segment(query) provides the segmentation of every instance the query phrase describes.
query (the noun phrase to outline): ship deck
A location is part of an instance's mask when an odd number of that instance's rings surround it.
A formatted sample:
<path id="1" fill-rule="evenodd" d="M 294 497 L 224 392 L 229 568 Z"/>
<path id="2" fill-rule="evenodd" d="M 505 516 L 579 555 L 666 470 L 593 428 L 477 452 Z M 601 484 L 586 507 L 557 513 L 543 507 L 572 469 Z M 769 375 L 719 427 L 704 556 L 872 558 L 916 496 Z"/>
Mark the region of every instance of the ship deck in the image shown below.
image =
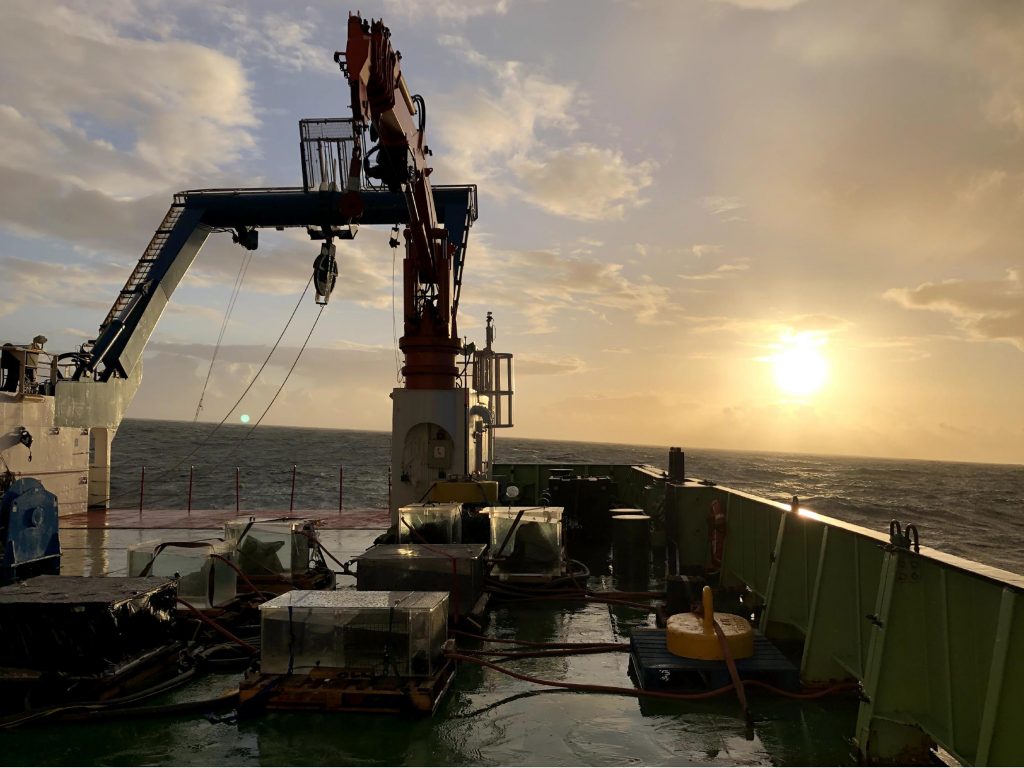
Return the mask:
<path id="1" fill-rule="evenodd" d="M 9 761 L 37 764 L 98 763 L 360 764 L 855 764 L 858 745 L 889 744 L 870 737 L 876 727 L 887 727 L 892 707 L 911 701 L 918 724 L 912 734 L 932 736 L 942 754 L 966 762 L 1019 762 L 999 758 L 1020 753 L 1011 725 L 1018 721 L 1021 667 L 1014 662 L 1023 612 L 1014 610 L 1024 590 L 1022 577 L 929 549 L 896 546 L 882 533 L 719 486 L 687 481 L 665 495 L 666 518 L 705 520 L 712 497 L 727 505 L 730 536 L 721 571 L 764 601 L 762 620 L 767 636 L 784 644 L 801 637 L 804 652 L 789 656 L 805 681 L 859 680 L 866 695 L 860 699 L 850 690 L 823 699 L 793 700 L 759 689 L 748 690 L 751 720 L 744 718 L 734 693 L 701 700 L 649 700 L 543 687 L 539 681 L 619 687 L 634 696 L 628 653 L 512 658 L 501 662 L 525 677 L 516 678 L 462 660 L 448 695 L 432 719 L 416 722 L 383 716 L 322 713 L 275 713 L 249 720 L 183 715 L 136 723 L 90 723 L 90 738 L 63 752 L 57 724 L 6 734 Z M 129 545 L 146 540 L 195 540 L 220 537 L 224 520 L 243 516 L 299 516 L 320 519 L 323 547 L 342 563 L 362 553 L 388 525 L 386 510 L 143 510 L 135 509 L 62 518 L 63 572 L 72 575 L 124 575 Z M 549 596 L 514 602 L 492 602 L 483 621 L 483 634 L 508 641 L 628 645 L 635 632 L 655 625 L 650 609 L 619 600 L 600 603 Z M 171 701 L 204 699 L 238 685 L 238 674 L 213 676 L 167 696 Z M 936 681 L 951 703 L 962 696 L 977 704 L 946 723 L 934 717 Z M 635 591 L 643 585 L 620 583 L 600 561 L 587 582 L 591 591 Z M 622 487 L 646 493 L 650 476 L 642 467 L 616 466 Z M 516 466 L 531 494 L 542 491 L 548 466 Z M 482 650 L 481 641 L 458 638 L 459 651 Z M 703 554 L 703 538 L 679 539 L 682 556 L 694 541 Z M 353 589 L 355 580 L 341 574 L 338 589 Z M 973 617 L 969 646 L 963 646 L 967 616 Z M 665 588 L 652 571 L 648 590 Z M 112 756 L 110 743 L 131 743 Z"/>
<path id="2" fill-rule="evenodd" d="M 323 713 L 271 713 L 252 719 L 206 715 L 183 715 L 140 720 L 90 722 L 88 726 L 48 723 L 5 733 L 6 760 L 36 765 L 117 762 L 157 764 L 450 764 L 712 764 L 743 765 L 799 763 L 855 764 L 845 739 L 857 701 L 797 702 L 752 693 L 753 726 L 745 723 L 734 695 L 683 703 L 573 693 L 542 687 L 462 663 L 434 718 L 414 719 L 382 715 Z M 74 575 L 124 575 L 129 544 L 152 538 L 192 540 L 220 536 L 223 521 L 246 514 L 228 510 L 145 510 L 141 516 L 137 509 L 62 518 L 62 573 Z M 653 626 L 649 613 L 626 606 L 549 601 L 539 603 L 491 604 L 483 631 L 490 636 L 538 642 L 627 643 L 634 628 Z M 524 673 L 551 680 L 631 687 L 628 652 L 611 654 L 524 659 L 506 664 Z M 257 516 L 309 516 L 324 521 L 319 533 L 324 546 L 342 562 L 362 553 L 386 527 L 386 510 L 261 512 Z M 160 699 L 175 702 L 209 698 L 238 685 L 239 674 L 210 675 Z M 607 590 L 617 587 L 612 576 L 593 576 L 590 588 Z M 354 588 L 354 580 L 339 574 L 338 589 Z M 467 641 L 467 647 L 482 648 L 478 642 Z"/>

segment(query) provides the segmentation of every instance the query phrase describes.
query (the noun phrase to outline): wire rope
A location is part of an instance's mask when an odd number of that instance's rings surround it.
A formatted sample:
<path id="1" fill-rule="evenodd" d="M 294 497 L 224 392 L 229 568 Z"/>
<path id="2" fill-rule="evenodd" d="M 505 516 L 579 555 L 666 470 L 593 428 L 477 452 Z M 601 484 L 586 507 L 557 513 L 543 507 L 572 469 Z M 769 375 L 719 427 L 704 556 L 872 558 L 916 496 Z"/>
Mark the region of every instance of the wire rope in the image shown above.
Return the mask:
<path id="1" fill-rule="evenodd" d="M 203 386 L 201 392 L 192 424 L 197 422 L 202 409 L 206 391 L 211 378 L 214 365 L 220 349 L 243 282 L 252 257 L 252 251 L 245 251 L 225 313 Z"/>
<path id="2" fill-rule="evenodd" d="M 737 686 L 732 682 L 725 686 L 711 690 L 692 693 L 685 693 L 606 685 L 549 680 L 518 672 L 487 660 L 457 652 L 449 652 L 444 655 L 448 658 L 489 668 L 506 675 L 525 682 L 582 693 L 608 694 L 638 698 L 650 698 L 681 701 L 696 701 L 713 698 L 734 690 Z M 842 683 L 818 690 L 806 692 L 790 692 L 756 679 L 744 679 L 743 685 L 760 688 L 783 697 L 798 700 L 812 700 L 847 691 L 855 690 L 859 687 L 858 683 Z"/>
<path id="3" fill-rule="evenodd" d="M 242 437 L 231 445 L 225 455 L 210 469 L 216 469 L 223 465 L 235 452 L 245 440 L 249 439 L 255 430 L 261 423 L 280 395 L 304 353 L 326 306 L 320 304 L 320 308 L 297 354 L 285 376 L 272 398 L 257 420 Z"/>
<path id="4" fill-rule="evenodd" d="M 284 388 L 302 356 L 309 342 L 322 315 L 326 305 L 321 305 L 307 335 L 286 375 L 269 403 L 264 410 L 257 421 L 253 424 L 246 436 L 247 438 L 262 422 L 262 421 L 274 404 Z"/>
<path id="5" fill-rule="evenodd" d="M 245 389 L 235 402 L 228 410 L 225 415 L 205 437 L 194 445 L 192 449 L 174 464 L 166 469 L 160 471 L 155 474 L 155 478 L 162 478 L 179 468 L 182 464 L 201 450 L 213 437 L 227 421 L 238 406 L 256 383 L 276 351 L 294 319 L 313 281 L 313 275 L 311 274 L 284 327 L 274 343 L 270 351 Z M 129 492 L 128 491 L 118 494 L 112 494 L 100 503 L 106 503 L 116 499 L 133 496 L 135 491 Z"/>
<path id="6" fill-rule="evenodd" d="M 392 268 L 392 325 L 396 372 L 396 382 L 400 384 L 402 380 L 401 375 L 399 348 L 397 332 L 396 292 L 395 288 L 396 280 L 397 246 L 397 226 L 396 233 L 392 240 L 393 261 Z"/>
<path id="7" fill-rule="evenodd" d="M 192 450 L 171 467 L 159 474 L 162 476 L 176 469 L 201 449 L 226 422 L 234 411 L 256 383 L 283 339 L 304 299 L 313 280 L 312 273 L 304 289 L 290 315 L 284 327 L 261 365 L 242 393 L 210 433 L 205 436 L 203 440 L 196 444 Z"/>

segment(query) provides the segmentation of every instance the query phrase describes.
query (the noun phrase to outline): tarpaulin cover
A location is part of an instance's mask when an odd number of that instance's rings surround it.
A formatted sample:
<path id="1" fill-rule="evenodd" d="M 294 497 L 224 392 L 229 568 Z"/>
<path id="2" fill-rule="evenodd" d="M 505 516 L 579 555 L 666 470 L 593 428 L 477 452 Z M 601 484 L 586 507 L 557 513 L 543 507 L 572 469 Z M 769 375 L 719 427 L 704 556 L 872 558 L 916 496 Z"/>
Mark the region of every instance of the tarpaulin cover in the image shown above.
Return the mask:
<path id="1" fill-rule="evenodd" d="M 173 580 L 159 577 L 132 578 L 112 577 L 39 576 L 0 588 L 0 666 L 79 674 L 99 673 L 172 641 L 176 587 Z"/>

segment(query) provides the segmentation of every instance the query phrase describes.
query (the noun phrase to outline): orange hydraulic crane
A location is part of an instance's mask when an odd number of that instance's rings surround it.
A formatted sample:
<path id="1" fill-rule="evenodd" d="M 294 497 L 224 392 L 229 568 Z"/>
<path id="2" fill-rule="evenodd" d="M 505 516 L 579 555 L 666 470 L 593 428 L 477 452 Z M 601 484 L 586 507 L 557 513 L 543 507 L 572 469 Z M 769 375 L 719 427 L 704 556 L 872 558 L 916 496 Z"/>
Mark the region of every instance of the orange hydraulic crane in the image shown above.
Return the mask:
<path id="1" fill-rule="evenodd" d="M 458 370 L 454 361 L 461 347 L 457 331 L 458 281 L 453 273 L 454 244 L 449 243 L 447 229 L 438 226 L 427 158 L 431 153 L 425 142 L 426 109 L 422 96 L 411 94 L 400 68 L 401 55 L 391 47 L 390 30 L 379 20 L 368 21 L 356 14 L 350 16 L 344 69 L 350 85 L 354 128 L 360 138 L 367 132 L 373 146 L 363 158 L 358 151 L 353 154 L 349 180 L 358 180 L 363 170 L 368 178 L 379 179 L 390 191 L 404 193 L 409 213 L 404 235 L 406 250 L 403 266 L 404 327 L 399 345 L 406 358 L 403 371 L 406 389 L 454 389 Z M 342 200 L 343 211 L 356 219 L 362 210 L 356 183 Z"/>

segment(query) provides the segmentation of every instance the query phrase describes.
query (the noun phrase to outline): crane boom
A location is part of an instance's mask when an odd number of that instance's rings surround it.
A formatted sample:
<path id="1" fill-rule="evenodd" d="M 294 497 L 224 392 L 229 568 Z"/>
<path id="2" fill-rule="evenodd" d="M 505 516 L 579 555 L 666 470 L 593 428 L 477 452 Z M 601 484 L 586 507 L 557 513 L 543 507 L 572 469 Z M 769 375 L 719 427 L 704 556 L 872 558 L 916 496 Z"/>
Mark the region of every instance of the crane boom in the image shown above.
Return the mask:
<path id="1" fill-rule="evenodd" d="M 426 157 L 431 153 L 425 143 L 425 105 L 421 96 L 412 96 L 401 70 L 401 55 L 391 46 L 390 31 L 380 20 L 367 21 L 355 13 L 349 19 L 345 69 L 350 86 L 354 126 L 360 137 L 365 131 L 374 145 L 363 158 L 353 157 L 353 165 L 361 161 L 363 168 L 355 167 L 349 178 L 358 178 L 360 169 L 370 178 L 377 178 L 393 192 L 404 192 L 409 214 L 404 234 L 406 253 L 403 264 L 404 334 L 398 343 L 406 358 L 403 370 L 407 389 L 453 389 L 458 372 L 454 360 L 461 346 L 457 330 L 457 303 L 452 268 L 454 245 L 449 243 L 447 229 L 438 226 Z M 362 207 L 350 204 L 352 211 Z"/>

